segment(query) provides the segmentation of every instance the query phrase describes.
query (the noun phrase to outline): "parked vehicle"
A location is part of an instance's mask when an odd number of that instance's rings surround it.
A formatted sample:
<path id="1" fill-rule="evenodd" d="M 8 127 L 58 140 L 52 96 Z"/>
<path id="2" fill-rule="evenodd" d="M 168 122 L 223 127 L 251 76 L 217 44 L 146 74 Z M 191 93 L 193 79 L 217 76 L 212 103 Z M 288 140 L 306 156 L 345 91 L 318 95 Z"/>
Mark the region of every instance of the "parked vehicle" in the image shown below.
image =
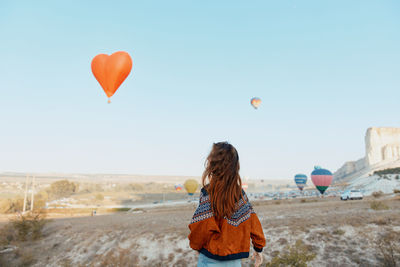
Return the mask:
<path id="1" fill-rule="evenodd" d="M 362 199 L 363 197 L 362 191 L 354 189 L 352 190 L 348 190 L 341 194 L 341 200 L 347 200 Z"/>

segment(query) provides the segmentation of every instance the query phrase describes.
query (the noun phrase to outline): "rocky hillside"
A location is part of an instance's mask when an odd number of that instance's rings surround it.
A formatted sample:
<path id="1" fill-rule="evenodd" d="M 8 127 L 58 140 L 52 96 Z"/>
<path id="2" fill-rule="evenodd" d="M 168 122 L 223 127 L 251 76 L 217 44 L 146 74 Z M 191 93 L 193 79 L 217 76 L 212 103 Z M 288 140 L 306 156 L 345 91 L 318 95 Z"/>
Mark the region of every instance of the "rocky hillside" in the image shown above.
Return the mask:
<path id="1" fill-rule="evenodd" d="M 361 189 L 365 195 L 371 195 L 375 192 L 379 192 L 380 191 L 385 194 L 389 194 L 394 193 L 396 189 L 400 193 L 400 173 L 394 174 L 396 173 L 389 173 L 385 174 L 378 172 L 370 176 L 364 177 L 360 177 L 353 179 L 349 182 L 349 188 Z M 397 170 L 395 169 L 388 169 L 391 170 Z"/>
<path id="2" fill-rule="evenodd" d="M 356 178 L 368 177 L 373 174 L 374 171 L 393 168 L 400 167 L 400 128 L 384 128 L 372 127 L 367 130 L 365 137 L 365 148 L 366 152 L 364 157 L 358 160 L 346 162 L 345 164 L 334 173 L 334 182 L 345 181 L 349 181 Z"/>

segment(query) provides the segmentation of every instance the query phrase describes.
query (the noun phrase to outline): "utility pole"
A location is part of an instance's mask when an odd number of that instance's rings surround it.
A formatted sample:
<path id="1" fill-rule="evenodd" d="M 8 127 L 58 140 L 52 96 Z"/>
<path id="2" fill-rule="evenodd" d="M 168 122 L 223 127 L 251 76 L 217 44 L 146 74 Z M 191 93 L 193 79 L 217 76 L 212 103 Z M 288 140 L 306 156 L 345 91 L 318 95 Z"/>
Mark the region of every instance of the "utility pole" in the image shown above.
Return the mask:
<path id="1" fill-rule="evenodd" d="M 28 174 L 26 177 L 25 189 L 24 198 L 23 209 L 23 213 L 25 213 L 26 209 L 27 196 L 28 190 Z"/>
<path id="2" fill-rule="evenodd" d="M 32 176 L 32 187 L 31 191 L 32 189 L 31 196 L 31 211 L 33 211 L 34 203 L 34 197 L 35 181 L 35 176 Z"/>

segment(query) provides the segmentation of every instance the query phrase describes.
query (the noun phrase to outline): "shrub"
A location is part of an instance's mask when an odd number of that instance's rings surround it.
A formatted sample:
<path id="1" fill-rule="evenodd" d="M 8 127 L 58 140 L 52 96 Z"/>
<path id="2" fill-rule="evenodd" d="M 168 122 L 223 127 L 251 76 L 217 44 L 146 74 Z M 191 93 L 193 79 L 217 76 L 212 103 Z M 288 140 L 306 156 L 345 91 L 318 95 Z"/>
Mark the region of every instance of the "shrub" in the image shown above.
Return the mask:
<path id="1" fill-rule="evenodd" d="M 388 210 L 389 208 L 386 204 L 380 201 L 372 201 L 370 205 L 370 208 L 374 210 Z"/>
<path id="2" fill-rule="evenodd" d="M 271 260 L 271 262 L 267 263 L 266 267 L 285 266 L 302 267 L 306 267 L 308 262 L 313 260 L 316 256 L 316 254 L 312 252 L 310 248 L 304 244 L 301 240 L 298 240 L 293 246 L 289 246 L 285 248 L 285 252 L 281 255 L 280 253 Z"/>
<path id="3" fill-rule="evenodd" d="M 10 244 L 15 238 L 15 230 L 12 226 L 11 224 L 7 224 L 1 228 L 0 231 L 0 246 L 6 246 Z M 2 266 L 1 263 L 0 266 Z"/>
<path id="4" fill-rule="evenodd" d="M 0 253 L 0 266 L 6 266 L 25 267 L 32 266 L 35 264 L 36 260 L 33 253 L 31 249 L 21 248 L 19 248 L 15 247 L 15 249 L 11 251 L 4 253 Z"/>
<path id="5" fill-rule="evenodd" d="M 344 235 L 345 233 L 346 232 L 340 229 L 336 229 L 331 233 L 334 235 Z"/>
<path id="6" fill-rule="evenodd" d="M 394 188 L 393 193 L 398 194 L 400 193 L 400 189 L 395 189 Z"/>
<path id="7" fill-rule="evenodd" d="M 394 174 L 400 174 L 400 167 L 398 168 L 391 168 L 377 171 L 373 171 L 375 172 L 372 174 L 377 175 Z"/>
<path id="8" fill-rule="evenodd" d="M 7 253 L 0 253 L 0 266 L 4 267 L 7 266 L 16 266 L 14 265 L 13 264 L 14 252 L 13 254 Z"/>
<path id="9" fill-rule="evenodd" d="M 119 249 L 111 250 L 106 254 L 102 257 L 100 266 L 138 266 L 138 263 L 139 259 L 137 255 L 133 253 L 128 249 L 123 249 Z M 164 265 L 153 264 L 151 265 L 154 266 L 162 266 Z M 157 257 L 162 260 L 162 254 L 161 257 Z"/>
<path id="10" fill-rule="evenodd" d="M 274 204 L 278 205 L 282 203 L 278 200 L 279 201 L 274 201 Z"/>
<path id="11" fill-rule="evenodd" d="M 376 198 L 378 198 L 382 196 L 383 196 L 383 192 L 381 191 L 376 191 L 372 193 L 372 196 Z"/>
<path id="12" fill-rule="evenodd" d="M 35 259 L 33 254 L 32 251 L 28 250 L 24 250 L 22 251 L 18 251 L 18 255 L 20 259 L 19 261 L 19 265 L 17 266 L 26 267 L 31 266 L 35 263 Z"/>
<path id="13" fill-rule="evenodd" d="M 380 217 L 379 217 L 375 219 L 371 222 L 377 225 L 386 225 L 390 223 L 391 222 L 390 218 Z"/>
<path id="14" fill-rule="evenodd" d="M 396 263 L 400 262 L 400 246 L 398 242 L 400 238 L 400 234 L 396 232 L 389 232 L 391 233 L 386 233 L 380 236 L 376 242 L 376 245 L 380 253 L 382 264 L 382 266 L 389 267 L 393 267 L 398 266 Z"/>
<path id="15" fill-rule="evenodd" d="M 73 266 L 71 260 L 66 258 L 64 259 L 62 259 L 60 263 L 61 267 L 71 267 Z"/>
<path id="16" fill-rule="evenodd" d="M 305 199 L 301 199 L 300 203 L 301 202 L 302 203 L 306 203 L 308 201 Z"/>
<path id="17" fill-rule="evenodd" d="M 43 228 L 47 221 L 45 218 L 45 214 L 41 212 L 32 212 L 25 214 L 20 214 L 10 221 L 12 226 L 13 226 L 15 235 L 15 239 L 20 241 L 33 240 L 39 239 L 42 235 Z"/>
<path id="18" fill-rule="evenodd" d="M 42 237 L 42 232 L 45 225 L 45 224 L 49 221 L 45 219 L 45 216 L 38 213 L 38 215 L 36 215 L 32 218 L 31 223 L 31 236 L 33 240 L 36 240 Z"/>

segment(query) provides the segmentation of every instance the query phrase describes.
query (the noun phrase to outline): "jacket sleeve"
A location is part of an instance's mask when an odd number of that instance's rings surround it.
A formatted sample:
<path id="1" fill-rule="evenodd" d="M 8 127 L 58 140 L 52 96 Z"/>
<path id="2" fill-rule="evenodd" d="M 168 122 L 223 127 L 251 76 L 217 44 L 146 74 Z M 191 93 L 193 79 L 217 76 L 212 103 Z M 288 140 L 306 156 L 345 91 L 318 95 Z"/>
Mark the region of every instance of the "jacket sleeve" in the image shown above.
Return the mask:
<path id="1" fill-rule="evenodd" d="M 250 233 L 254 250 L 258 252 L 262 252 L 263 248 L 266 244 L 266 240 L 263 231 L 262 226 L 260 222 L 258 217 L 254 211 L 251 215 L 251 233 Z"/>
<path id="2" fill-rule="evenodd" d="M 189 225 L 190 233 L 188 237 L 190 243 L 190 247 L 195 250 L 201 250 L 215 232 L 220 232 L 220 229 L 216 223 L 209 203 L 209 199 L 202 192 L 200 195 L 199 204 L 198 208 L 197 208 Z"/>
<path id="3" fill-rule="evenodd" d="M 195 250 L 201 250 L 204 246 L 210 239 L 212 234 L 215 232 L 220 232 L 213 217 L 199 222 L 193 223 L 189 225 L 190 233 L 188 237 L 190 243 L 190 247 Z"/>

